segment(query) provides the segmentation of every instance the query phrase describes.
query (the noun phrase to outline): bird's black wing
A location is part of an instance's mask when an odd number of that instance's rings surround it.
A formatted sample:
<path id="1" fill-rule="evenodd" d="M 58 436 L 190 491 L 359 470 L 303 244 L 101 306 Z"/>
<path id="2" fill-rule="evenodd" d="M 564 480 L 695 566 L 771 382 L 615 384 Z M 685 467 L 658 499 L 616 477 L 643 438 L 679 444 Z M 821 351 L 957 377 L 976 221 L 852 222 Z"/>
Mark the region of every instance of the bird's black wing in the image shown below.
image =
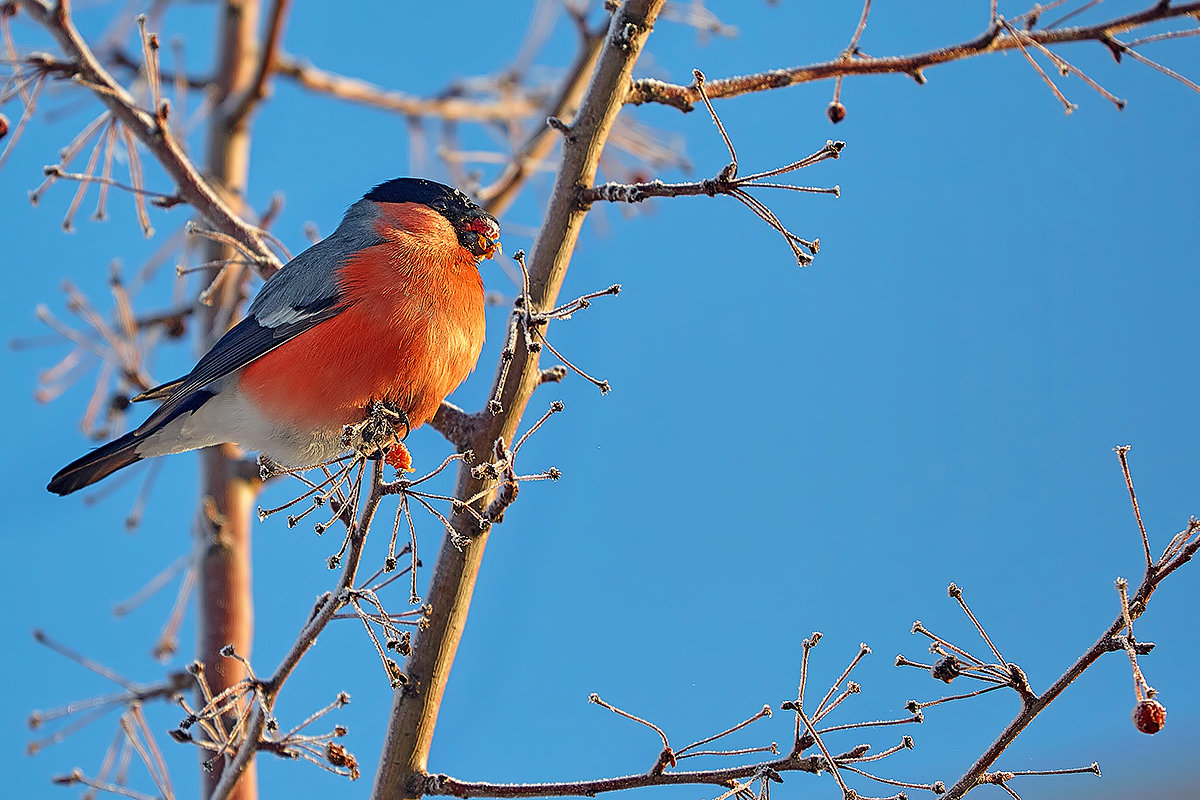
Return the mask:
<path id="1" fill-rule="evenodd" d="M 151 398 L 160 396 L 169 390 L 169 397 L 136 431 L 140 434 L 146 433 L 170 417 L 195 392 L 242 368 L 320 323 L 337 315 L 348 307 L 332 294 L 313 305 L 294 309 L 294 317 L 275 325 L 263 326 L 255 316 L 248 316 L 228 331 L 199 361 L 188 375 L 145 393 Z"/>

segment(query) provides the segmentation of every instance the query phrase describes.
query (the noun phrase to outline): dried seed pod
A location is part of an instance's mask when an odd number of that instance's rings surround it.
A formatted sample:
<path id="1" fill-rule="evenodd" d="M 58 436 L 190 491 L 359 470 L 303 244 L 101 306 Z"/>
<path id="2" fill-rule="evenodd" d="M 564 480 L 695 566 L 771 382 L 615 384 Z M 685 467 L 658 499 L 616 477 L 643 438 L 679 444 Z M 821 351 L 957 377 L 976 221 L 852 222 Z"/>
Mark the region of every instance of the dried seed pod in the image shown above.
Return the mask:
<path id="1" fill-rule="evenodd" d="M 933 665 L 930 671 L 933 677 L 948 684 L 962 673 L 960 662 L 954 655 L 947 655 L 938 659 Z"/>
<path id="2" fill-rule="evenodd" d="M 340 767 L 348 770 L 350 778 L 356 781 L 360 775 L 360 771 L 356 758 L 341 744 L 334 742 L 328 742 L 325 755 L 328 762 L 335 767 Z"/>

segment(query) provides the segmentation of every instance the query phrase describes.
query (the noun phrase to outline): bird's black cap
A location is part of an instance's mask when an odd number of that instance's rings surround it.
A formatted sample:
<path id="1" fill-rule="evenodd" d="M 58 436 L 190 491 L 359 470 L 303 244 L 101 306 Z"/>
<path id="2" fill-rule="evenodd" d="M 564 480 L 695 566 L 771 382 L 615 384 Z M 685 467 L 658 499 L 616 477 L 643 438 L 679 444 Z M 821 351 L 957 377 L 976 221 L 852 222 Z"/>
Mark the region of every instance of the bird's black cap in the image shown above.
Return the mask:
<path id="1" fill-rule="evenodd" d="M 478 217 L 483 210 L 464 193 L 449 186 L 425 179 L 404 177 L 390 180 L 378 185 L 365 195 L 365 199 L 377 202 L 396 203 L 418 203 L 426 205 L 441 213 L 454 224 L 466 217 Z"/>
<path id="2" fill-rule="evenodd" d="M 377 185 L 365 195 L 364 199 L 385 203 L 418 203 L 426 205 L 443 215 L 459 233 L 460 240 L 466 246 L 475 241 L 475 237 L 467 232 L 470 222 L 483 218 L 489 219 L 498 232 L 498 224 L 494 218 L 474 202 L 462 191 L 437 182 L 419 178 L 402 177 L 393 179 Z"/>

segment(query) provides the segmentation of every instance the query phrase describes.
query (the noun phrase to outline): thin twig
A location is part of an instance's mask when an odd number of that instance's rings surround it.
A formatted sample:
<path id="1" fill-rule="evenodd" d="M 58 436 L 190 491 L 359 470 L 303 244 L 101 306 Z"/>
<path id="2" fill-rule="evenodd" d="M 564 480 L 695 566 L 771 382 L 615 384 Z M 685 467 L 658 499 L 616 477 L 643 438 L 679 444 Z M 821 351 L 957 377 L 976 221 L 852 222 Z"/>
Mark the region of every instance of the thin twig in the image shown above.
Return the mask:
<path id="1" fill-rule="evenodd" d="M 1128 455 L 1131 445 L 1124 445 L 1113 449 L 1118 455 L 1134 514 L 1137 522 L 1143 545 L 1146 570 L 1149 571 L 1153 569 L 1154 562 L 1146 530 L 1141 515 L 1128 464 Z"/>

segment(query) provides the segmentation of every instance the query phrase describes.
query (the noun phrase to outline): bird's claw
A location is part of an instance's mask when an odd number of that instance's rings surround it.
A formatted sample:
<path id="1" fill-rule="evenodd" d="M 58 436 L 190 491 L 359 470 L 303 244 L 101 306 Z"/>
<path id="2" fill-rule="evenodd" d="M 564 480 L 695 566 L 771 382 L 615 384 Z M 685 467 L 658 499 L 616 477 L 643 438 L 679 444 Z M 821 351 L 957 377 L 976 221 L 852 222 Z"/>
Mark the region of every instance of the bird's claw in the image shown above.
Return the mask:
<path id="1" fill-rule="evenodd" d="M 406 412 L 390 401 L 377 401 L 371 406 L 370 417 L 387 423 L 391 428 L 393 433 L 402 441 L 406 440 L 410 432 L 410 424 Z M 401 437 L 398 432 L 401 425 L 404 429 L 404 433 Z"/>
<path id="2" fill-rule="evenodd" d="M 410 424 L 406 413 L 390 402 L 378 401 L 371 405 L 364 420 L 355 424 L 344 426 L 342 440 L 344 445 L 369 458 L 376 458 L 382 455 L 385 450 L 394 444 L 403 442 L 410 433 Z M 404 432 L 400 434 L 401 426 Z"/>

